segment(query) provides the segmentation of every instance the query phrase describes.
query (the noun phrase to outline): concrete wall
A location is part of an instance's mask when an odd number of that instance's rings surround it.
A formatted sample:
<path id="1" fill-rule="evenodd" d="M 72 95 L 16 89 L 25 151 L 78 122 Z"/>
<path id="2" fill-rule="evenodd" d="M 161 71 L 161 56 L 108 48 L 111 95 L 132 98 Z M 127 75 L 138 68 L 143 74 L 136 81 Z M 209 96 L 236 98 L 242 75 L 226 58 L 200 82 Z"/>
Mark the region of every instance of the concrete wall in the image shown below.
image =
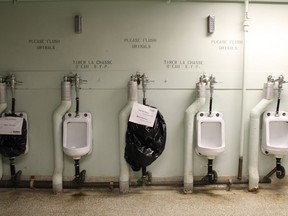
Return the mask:
<path id="1" fill-rule="evenodd" d="M 241 91 L 243 63 L 243 31 L 244 3 L 223 3 L 173 2 L 169 4 L 164 2 L 126 1 L 98 1 L 67 2 L 19 2 L 14 5 L 10 2 L 1 2 L 0 7 L 0 70 L 2 77 L 12 72 L 24 83 L 16 87 L 16 110 L 27 112 L 29 120 L 29 154 L 16 158 L 16 168 L 22 170 L 24 176 L 34 175 L 45 178 L 51 178 L 53 167 L 52 114 L 60 102 L 60 84 L 64 76 L 71 72 L 78 73 L 88 81 L 83 87 L 80 93 L 80 111 L 90 111 L 93 116 L 93 153 L 81 159 L 81 167 L 86 169 L 88 178 L 98 180 L 119 177 L 118 114 L 126 103 L 126 88 L 129 77 L 137 72 L 146 73 L 153 82 L 149 84 L 147 94 L 147 103 L 159 108 L 165 118 L 168 130 L 166 148 L 161 157 L 149 167 L 155 177 L 164 178 L 183 177 L 184 137 L 184 111 L 196 98 L 195 85 L 202 73 L 213 74 L 220 83 L 215 85 L 214 102 L 214 109 L 224 114 L 226 128 L 226 151 L 215 159 L 214 166 L 219 176 L 237 176 L 240 136 Z M 277 76 L 282 74 L 288 79 L 287 43 L 288 25 L 286 21 L 288 5 L 270 4 L 250 4 L 249 54 L 247 88 L 246 127 L 251 109 L 261 99 L 263 84 L 269 74 Z M 195 154 L 194 161 L 195 176 L 204 176 L 207 171 L 207 159 Z M 260 175 L 264 175 L 274 167 L 274 156 L 266 156 L 260 153 Z M 83 21 L 83 34 L 75 34 L 73 27 L 75 14 L 81 14 Z M 216 19 L 216 30 L 212 35 L 207 34 L 206 17 L 213 14 Z M 64 177 L 72 177 L 74 173 L 73 159 L 65 157 Z M 247 141 L 245 141 L 243 175 L 247 176 Z M 287 109 L 287 87 L 284 85 L 282 109 Z M 4 175 L 9 175 L 8 159 L 4 159 Z M 269 109 L 277 109 L 274 102 Z M 208 103 L 203 110 L 208 110 Z M 71 111 L 75 110 L 74 102 Z M 288 165 L 285 158 L 283 164 Z M 140 101 L 142 94 L 139 89 Z M 248 130 L 245 134 L 247 140 Z"/>

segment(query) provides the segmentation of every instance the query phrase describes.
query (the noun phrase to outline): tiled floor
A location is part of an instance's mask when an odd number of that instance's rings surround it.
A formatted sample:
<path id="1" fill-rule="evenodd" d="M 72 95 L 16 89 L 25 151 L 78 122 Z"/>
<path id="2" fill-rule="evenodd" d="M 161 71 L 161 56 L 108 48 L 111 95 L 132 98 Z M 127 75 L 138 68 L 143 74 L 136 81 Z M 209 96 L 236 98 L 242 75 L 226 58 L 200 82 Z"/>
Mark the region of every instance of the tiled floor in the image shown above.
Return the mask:
<path id="1" fill-rule="evenodd" d="M 131 189 L 130 194 L 120 194 L 118 189 L 111 190 L 107 189 L 97 189 L 65 190 L 62 194 L 54 195 L 51 190 L 37 189 L 0 189 L 0 215 L 3 216 L 36 216 L 54 215 L 52 216 L 65 215 L 79 215 L 83 216 L 90 215 L 99 215 L 118 216 L 122 215 L 129 216 L 146 215 L 144 216 L 155 215 L 175 216 L 190 215 L 240 215 L 257 215 L 261 216 L 270 215 L 288 215 L 288 187 L 281 185 L 272 186 L 270 185 L 265 185 L 256 193 L 248 193 L 246 184 L 241 186 L 233 187 L 228 191 L 223 187 L 196 187 L 193 194 L 183 194 L 181 188 L 161 187 L 155 187 Z"/>

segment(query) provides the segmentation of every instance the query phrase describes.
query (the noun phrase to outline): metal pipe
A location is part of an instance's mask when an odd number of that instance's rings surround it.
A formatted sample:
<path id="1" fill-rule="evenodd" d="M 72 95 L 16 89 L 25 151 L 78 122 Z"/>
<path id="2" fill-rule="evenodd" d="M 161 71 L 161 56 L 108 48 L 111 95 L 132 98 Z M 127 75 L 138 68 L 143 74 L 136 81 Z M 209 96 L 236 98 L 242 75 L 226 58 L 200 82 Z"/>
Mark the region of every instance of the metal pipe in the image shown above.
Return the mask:
<path id="1" fill-rule="evenodd" d="M 281 164 L 281 158 L 276 157 L 276 177 L 279 179 L 281 179 L 285 177 L 285 169 Z"/>
<path id="2" fill-rule="evenodd" d="M 215 83 L 217 83 L 215 78 L 212 74 L 209 78 L 210 90 L 210 95 L 209 110 L 209 117 L 212 117 L 212 113 L 213 97 L 214 87 Z"/>
<path id="3" fill-rule="evenodd" d="M 260 117 L 261 115 L 265 110 L 268 106 L 268 105 L 272 103 L 273 99 L 273 93 L 274 81 L 270 75 L 268 78 L 268 82 L 264 84 L 264 92 L 265 94 L 263 99 L 251 110 L 250 115 L 250 123 L 249 132 L 250 130 L 249 139 L 249 147 L 248 151 L 249 155 L 249 162 L 248 160 L 249 165 L 248 170 L 249 168 L 249 191 L 257 191 L 259 187 L 259 182 L 258 161 L 259 146 L 260 136 Z"/>
<path id="4" fill-rule="evenodd" d="M 279 113 L 280 102 L 280 98 L 278 97 L 276 111 L 276 115 L 280 114 Z"/>
<path id="5" fill-rule="evenodd" d="M 142 80 L 141 78 L 142 84 L 143 100 L 143 105 L 146 105 L 146 91 L 148 80 L 148 78 L 145 73 L 141 76 Z M 145 179 L 147 175 L 147 167 L 142 167 L 142 179 Z M 144 183 L 144 181 L 141 182 Z"/>
<path id="6" fill-rule="evenodd" d="M 0 188 L 29 188 L 33 189 L 37 188 L 41 189 L 42 188 L 49 189 L 53 187 L 52 184 L 54 183 L 51 181 L 47 181 L 35 180 L 33 177 L 29 180 L 23 180 L 19 181 L 16 185 L 10 180 L 1 180 L 0 183 Z M 81 184 L 81 188 L 111 188 L 109 189 L 119 188 L 119 182 L 84 182 Z M 226 180 L 222 180 L 218 181 L 214 184 L 211 186 L 226 185 L 230 187 L 234 185 L 244 185 L 248 184 L 248 180 L 241 180 L 243 181 L 228 179 Z M 173 186 L 180 187 L 184 186 L 182 181 L 177 182 L 179 181 L 173 182 L 175 181 L 171 182 L 152 182 L 154 183 L 150 185 L 152 186 Z M 79 184 L 76 183 L 72 181 L 63 181 L 63 188 L 66 189 L 79 189 Z M 199 187 L 207 185 L 212 185 L 208 182 L 204 182 L 200 180 L 196 180 L 195 179 L 194 184 L 195 187 Z M 131 187 L 135 188 L 140 187 L 135 184 L 131 184 Z M 266 183 L 268 182 L 264 182 L 262 183 Z"/>
<path id="7" fill-rule="evenodd" d="M 16 99 L 14 98 L 12 98 L 12 107 L 11 112 L 13 116 L 15 113 L 15 105 Z"/>
<path id="8" fill-rule="evenodd" d="M 79 178 L 80 176 L 80 168 L 79 159 L 76 159 L 74 160 L 75 164 L 74 162 L 75 172 L 75 178 Z"/>
<path id="9" fill-rule="evenodd" d="M 5 79 L 5 81 L 10 88 L 11 88 L 12 96 L 12 111 L 11 109 L 12 114 L 15 114 L 15 103 L 16 101 L 15 96 L 15 92 L 16 84 L 21 83 L 21 82 L 16 80 L 16 76 L 13 74 L 9 74 Z"/>
<path id="10" fill-rule="evenodd" d="M 39 181 L 32 179 L 30 180 L 24 180 L 17 182 L 17 185 L 13 184 L 13 182 L 9 180 L 4 180 L 0 181 L 0 188 L 32 188 L 30 189 L 41 188 L 50 189 L 54 186 L 52 186 L 53 182 L 51 181 Z M 108 187 L 112 189 L 115 187 L 119 187 L 119 183 L 117 182 L 84 182 L 81 184 L 81 188 L 99 188 Z M 79 184 L 76 183 L 72 181 L 63 181 L 63 188 L 66 189 L 79 189 Z"/>
<path id="11" fill-rule="evenodd" d="M 10 164 L 10 172 L 11 176 L 14 176 L 16 173 L 15 165 L 14 156 L 13 158 L 9 158 Z"/>
<path id="12" fill-rule="evenodd" d="M 80 86 L 82 81 L 79 74 L 75 74 L 75 76 L 71 78 L 73 80 L 71 81 L 75 83 L 76 99 L 76 117 L 79 117 L 79 95 L 81 87 Z"/>
<path id="13" fill-rule="evenodd" d="M 66 112 L 70 109 L 71 105 L 71 84 L 68 80 L 67 82 L 67 77 L 64 77 L 64 80 L 61 85 L 62 86 L 61 90 L 61 102 L 58 108 L 54 111 L 53 116 L 53 131 L 54 153 L 54 170 L 52 178 L 53 184 L 53 192 L 56 193 L 61 193 L 63 188 L 62 178 L 63 172 L 63 159 L 62 138 L 62 119 Z"/>
<path id="14" fill-rule="evenodd" d="M 248 153 L 249 151 L 249 168 L 248 166 L 249 172 L 249 191 L 253 191 L 258 190 L 259 186 L 258 185 L 259 181 L 258 162 L 259 144 L 259 140 L 260 116 L 265 110 L 266 108 L 273 100 L 262 99 L 253 109 L 251 112 L 250 117 L 250 125 L 249 144 L 249 148 Z"/>
<path id="15" fill-rule="evenodd" d="M 80 116 L 79 115 L 79 97 L 76 97 L 76 117 Z"/>
<path id="16" fill-rule="evenodd" d="M 212 112 L 212 108 L 213 98 L 214 97 L 210 96 L 209 109 L 209 116 L 211 116 Z"/>
<path id="17" fill-rule="evenodd" d="M 274 167 L 270 172 L 259 181 L 259 183 L 271 183 L 271 181 L 270 177 L 275 173 L 276 173 L 276 167 Z"/>
<path id="18" fill-rule="evenodd" d="M 281 179 L 285 177 L 285 169 L 281 164 L 281 158 L 276 157 L 276 165 L 273 170 L 270 171 L 267 175 L 262 178 L 262 180 L 260 180 L 260 183 L 271 183 L 271 181 L 270 177 L 275 173 L 276 173 L 276 177 L 279 179 Z"/>
<path id="19" fill-rule="evenodd" d="M 281 163 L 281 158 L 276 158 L 276 173 L 282 172 L 281 171 L 281 166 L 282 168 Z"/>
<path id="20" fill-rule="evenodd" d="M 145 73 L 141 76 L 142 85 L 143 99 L 143 105 L 146 105 L 146 95 L 147 83 L 149 82 L 148 78 Z"/>
<path id="21" fill-rule="evenodd" d="M 276 114 L 274 115 L 279 116 L 279 110 L 281 97 L 281 93 L 283 89 L 283 84 L 288 82 L 284 81 L 284 76 L 282 75 L 280 75 L 277 80 L 274 80 L 278 82 L 278 99 L 277 101 Z"/>
<path id="22" fill-rule="evenodd" d="M 128 84 L 128 102 L 124 108 L 121 111 L 119 115 L 119 138 L 120 152 L 119 150 L 120 156 L 120 165 L 119 184 L 120 192 L 125 193 L 129 192 L 129 166 L 126 161 L 124 157 L 125 152 L 126 140 L 126 138 L 125 140 L 128 123 L 128 119 L 132 109 L 134 103 L 137 102 L 138 98 L 137 89 L 137 79 L 134 79 L 134 76 L 132 76 L 131 79 Z"/>
<path id="23" fill-rule="evenodd" d="M 208 159 L 208 169 L 209 183 L 212 183 L 213 181 L 213 160 L 212 159 Z"/>
<path id="24" fill-rule="evenodd" d="M 194 118 L 196 114 L 204 105 L 206 101 L 206 88 L 207 80 L 205 76 L 206 75 L 204 75 L 200 77 L 200 82 L 196 84 L 197 89 L 197 93 L 198 93 L 196 101 L 195 101 L 186 109 L 184 119 L 184 130 L 185 134 L 184 141 L 184 190 L 183 188 L 184 193 L 192 193 L 193 191 L 193 144 L 194 122 Z"/>
<path id="25" fill-rule="evenodd" d="M 220 185 L 228 185 L 229 187 L 233 185 L 246 184 L 248 184 L 248 180 L 240 180 L 242 181 L 236 180 L 234 181 L 230 179 L 225 180 L 227 181 L 223 180 L 219 180 L 215 183 L 211 184 L 210 182 L 206 181 L 199 180 L 194 182 L 194 185 L 197 186 L 213 185 L 215 186 Z"/>
<path id="26" fill-rule="evenodd" d="M 12 74 L 8 76 L 8 78 L 9 80 L 12 93 L 12 99 L 15 98 L 15 86 L 17 82 L 16 83 L 16 78 L 14 74 Z"/>

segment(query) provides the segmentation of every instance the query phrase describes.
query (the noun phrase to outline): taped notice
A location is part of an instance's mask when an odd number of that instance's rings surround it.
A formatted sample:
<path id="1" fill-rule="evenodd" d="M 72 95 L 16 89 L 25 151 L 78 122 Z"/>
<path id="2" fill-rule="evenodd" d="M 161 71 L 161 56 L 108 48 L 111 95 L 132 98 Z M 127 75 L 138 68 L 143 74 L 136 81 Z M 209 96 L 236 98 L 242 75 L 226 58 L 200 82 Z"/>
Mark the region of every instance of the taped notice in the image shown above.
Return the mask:
<path id="1" fill-rule="evenodd" d="M 150 127 L 153 127 L 156 117 L 157 113 L 158 110 L 154 108 L 137 103 L 134 103 L 133 106 L 130 116 L 129 121 L 134 123 L 139 124 Z"/>
<path id="2" fill-rule="evenodd" d="M 22 133 L 23 118 L 19 117 L 4 117 L 0 118 L 0 134 L 3 135 L 21 135 Z"/>

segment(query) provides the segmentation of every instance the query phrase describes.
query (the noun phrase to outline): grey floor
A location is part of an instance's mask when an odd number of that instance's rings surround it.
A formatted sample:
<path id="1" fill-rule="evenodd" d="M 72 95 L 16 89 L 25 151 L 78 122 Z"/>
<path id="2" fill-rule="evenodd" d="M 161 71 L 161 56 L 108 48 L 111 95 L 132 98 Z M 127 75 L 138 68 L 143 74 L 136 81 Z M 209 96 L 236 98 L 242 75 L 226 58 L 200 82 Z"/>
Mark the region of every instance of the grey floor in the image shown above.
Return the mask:
<path id="1" fill-rule="evenodd" d="M 241 186 L 233 187 L 228 191 L 223 187 L 196 187 L 193 194 L 183 194 L 180 187 L 157 187 L 132 189 L 129 194 L 119 194 L 118 189 L 111 190 L 107 189 L 96 189 L 66 190 L 61 194 L 55 195 L 49 190 L 45 189 L 0 189 L 0 216 L 26 216 L 51 215 L 55 216 L 62 215 L 79 215 L 83 216 L 90 215 L 107 215 L 111 216 L 116 215 L 134 216 L 141 215 L 147 216 L 152 215 L 178 216 L 185 215 L 252 215 L 288 215 L 288 187 L 284 185 L 265 185 L 256 193 L 248 192 L 246 184 Z"/>

